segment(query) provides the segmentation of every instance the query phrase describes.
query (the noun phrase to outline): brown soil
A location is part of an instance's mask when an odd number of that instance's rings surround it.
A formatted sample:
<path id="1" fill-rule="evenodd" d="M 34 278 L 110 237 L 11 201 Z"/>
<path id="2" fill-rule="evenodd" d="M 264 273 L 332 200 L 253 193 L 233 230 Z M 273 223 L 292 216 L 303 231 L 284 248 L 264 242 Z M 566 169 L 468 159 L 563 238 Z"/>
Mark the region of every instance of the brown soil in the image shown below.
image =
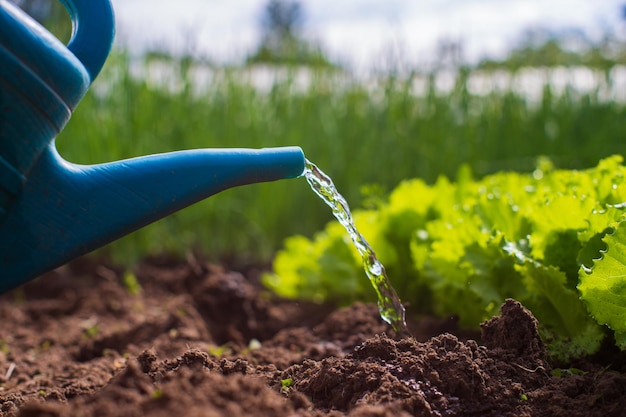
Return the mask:
<path id="1" fill-rule="evenodd" d="M 185 263 L 149 261 L 136 270 L 142 291 L 132 295 L 115 269 L 81 260 L 0 297 L 0 416 L 284 416 L 381 417 L 386 416 L 626 416 L 626 377 L 623 354 L 575 363 L 577 369 L 554 376 L 533 316 L 517 302 L 508 299 L 501 308 L 502 315 L 482 324 L 482 334 L 461 334 L 451 322 L 425 318 L 408 324 L 416 339 L 401 339 L 380 320 L 375 305 L 357 304 L 341 309 L 275 299 L 255 282 L 255 273 L 242 275 L 192 260 Z"/>

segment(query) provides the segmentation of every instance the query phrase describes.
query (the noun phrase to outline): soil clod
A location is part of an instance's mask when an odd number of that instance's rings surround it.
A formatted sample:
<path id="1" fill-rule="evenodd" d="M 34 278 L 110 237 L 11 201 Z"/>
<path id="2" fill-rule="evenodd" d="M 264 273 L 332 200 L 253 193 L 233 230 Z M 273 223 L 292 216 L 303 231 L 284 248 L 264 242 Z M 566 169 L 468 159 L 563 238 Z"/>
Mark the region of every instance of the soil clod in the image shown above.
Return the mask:
<path id="1" fill-rule="evenodd" d="M 135 272 L 142 291 L 133 292 L 124 287 L 121 271 L 82 260 L 78 266 L 61 269 L 0 298 L 0 417 L 129 416 L 275 416 L 279 417 L 502 416 L 623 416 L 626 405 L 626 378 L 623 363 L 599 364 L 591 357 L 576 364 L 576 370 L 551 371 L 534 316 L 516 300 L 505 300 L 500 315 L 483 323 L 481 339 L 450 332 L 450 323 L 443 322 L 439 333 L 431 320 L 425 325 L 409 322 L 416 338 L 400 338 L 379 317 L 376 305 L 359 303 L 341 309 L 273 298 L 245 275 L 198 262 L 145 262 Z M 428 334 L 413 330 L 428 328 Z"/>

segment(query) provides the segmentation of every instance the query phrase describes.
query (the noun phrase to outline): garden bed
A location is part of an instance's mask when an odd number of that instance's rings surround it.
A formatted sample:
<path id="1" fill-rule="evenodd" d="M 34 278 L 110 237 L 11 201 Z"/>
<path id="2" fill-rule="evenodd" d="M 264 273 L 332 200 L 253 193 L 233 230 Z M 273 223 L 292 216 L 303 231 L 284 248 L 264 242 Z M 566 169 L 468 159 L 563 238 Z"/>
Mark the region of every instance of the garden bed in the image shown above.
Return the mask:
<path id="1" fill-rule="evenodd" d="M 482 324 L 482 333 L 459 332 L 453 319 L 441 320 L 425 317 L 407 323 L 416 339 L 401 339 L 378 317 L 376 305 L 358 303 L 342 308 L 276 299 L 258 285 L 258 271 L 234 272 L 193 259 L 183 262 L 150 259 L 136 269 L 136 281 L 111 267 L 82 259 L 5 295 L 0 300 L 0 415 L 5 416 L 356 416 L 622 416 L 626 414 L 626 363 L 622 353 L 606 349 L 600 356 L 557 368 L 548 361 L 533 316 L 513 299 L 502 304 L 501 315 Z"/>

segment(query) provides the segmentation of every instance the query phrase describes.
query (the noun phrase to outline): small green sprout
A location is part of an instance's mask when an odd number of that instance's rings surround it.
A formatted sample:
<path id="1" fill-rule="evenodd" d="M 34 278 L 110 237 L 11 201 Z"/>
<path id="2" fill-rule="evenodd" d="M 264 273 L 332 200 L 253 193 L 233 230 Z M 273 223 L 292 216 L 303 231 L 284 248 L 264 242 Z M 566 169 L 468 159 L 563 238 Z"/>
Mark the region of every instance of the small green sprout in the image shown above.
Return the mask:
<path id="1" fill-rule="evenodd" d="M 556 368 L 551 371 L 551 375 L 554 377 L 559 378 L 572 376 L 577 375 L 581 376 L 586 374 L 586 372 L 577 368 L 569 368 L 565 369 L 561 368 Z"/>
<path id="2" fill-rule="evenodd" d="M 122 277 L 122 283 L 130 295 L 136 296 L 140 294 L 142 290 L 142 288 L 135 275 L 135 274 L 127 270 Z"/>
<path id="3" fill-rule="evenodd" d="M 0 352 L 7 354 L 10 352 L 10 349 L 7 342 L 3 339 L 0 339 Z"/>
<path id="4" fill-rule="evenodd" d="M 220 357 L 226 354 L 226 353 L 230 351 L 229 347 L 226 345 L 223 345 L 219 346 L 210 346 L 207 350 L 210 356 Z"/>
<path id="5" fill-rule="evenodd" d="M 98 334 L 100 330 L 98 324 L 94 324 L 87 327 L 83 330 L 83 338 L 87 339 L 91 339 L 95 338 Z"/>
<path id="6" fill-rule="evenodd" d="M 281 379 L 281 393 L 283 394 L 287 394 L 290 390 L 293 384 L 293 379 L 291 378 Z"/>

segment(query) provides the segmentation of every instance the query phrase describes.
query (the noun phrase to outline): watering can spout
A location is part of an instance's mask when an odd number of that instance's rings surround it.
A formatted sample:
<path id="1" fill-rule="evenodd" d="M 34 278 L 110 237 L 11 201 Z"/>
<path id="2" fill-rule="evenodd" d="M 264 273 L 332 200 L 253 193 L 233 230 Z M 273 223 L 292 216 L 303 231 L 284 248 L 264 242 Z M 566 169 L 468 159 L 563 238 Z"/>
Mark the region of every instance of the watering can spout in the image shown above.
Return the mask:
<path id="1" fill-rule="evenodd" d="M 76 257 L 86 253 L 185 207 L 228 188 L 255 183 L 297 177 L 303 173 L 305 160 L 302 150 L 298 147 L 255 149 L 201 149 L 152 155 L 109 163 L 85 166 L 69 163 L 60 156 L 52 142 L 30 174 L 19 198 L 7 213 L 0 225 L 0 248 L 2 279 L 0 283 L 0 292 L 21 284 Z"/>
<path id="2" fill-rule="evenodd" d="M 0 292 L 10 289 L 62 264 L 200 200 L 231 187 L 300 176 L 304 170 L 305 160 L 301 149 L 296 147 L 265 149 L 200 149 L 148 156 L 103 164 L 85 166 L 67 162 L 56 152 L 55 139 L 101 69 L 110 51 L 114 35 L 114 14 L 109 0 L 60 0 L 66 7 L 73 22 L 73 34 L 67 47 L 17 7 L 0 0 Z"/>

